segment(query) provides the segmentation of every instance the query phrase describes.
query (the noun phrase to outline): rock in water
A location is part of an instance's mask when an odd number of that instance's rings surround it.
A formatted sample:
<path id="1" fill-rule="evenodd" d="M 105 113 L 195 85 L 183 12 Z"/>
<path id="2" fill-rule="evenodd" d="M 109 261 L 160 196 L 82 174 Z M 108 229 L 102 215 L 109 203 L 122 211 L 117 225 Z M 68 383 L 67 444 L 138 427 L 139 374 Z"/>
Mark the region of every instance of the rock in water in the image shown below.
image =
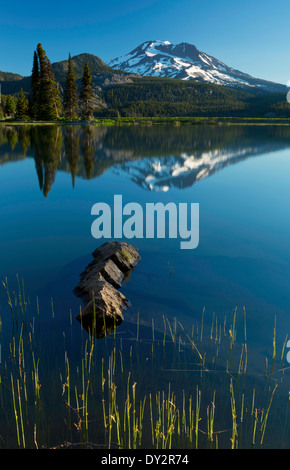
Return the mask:
<path id="1" fill-rule="evenodd" d="M 130 306 L 129 300 L 121 293 L 117 290 L 121 287 L 124 279 L 136 266 L 140 260 L 140 256 L 136 248 L 124 242 L 107 242 L 93 252 L 94 259 L 86 268 L 80 276 L 80 282 L 73 291 L 76 295 L 86 300 L 86 305 L 77 317 L 84 327 L 88 331 L 95 336 L 100 338 L 105 336 L 123 321 L 123 311 Z"/>

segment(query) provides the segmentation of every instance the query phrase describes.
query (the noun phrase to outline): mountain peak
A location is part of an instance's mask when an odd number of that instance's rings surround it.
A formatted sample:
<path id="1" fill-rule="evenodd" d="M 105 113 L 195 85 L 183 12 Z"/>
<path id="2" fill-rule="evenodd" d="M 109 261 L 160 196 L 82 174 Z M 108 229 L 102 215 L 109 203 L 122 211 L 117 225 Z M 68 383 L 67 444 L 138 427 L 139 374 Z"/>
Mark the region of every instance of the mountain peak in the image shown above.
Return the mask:
<path id="1" fill-rule="evenodd" d="M 221 61 L 201 51 L 194 45 L 184 42 L 175 45 L 166 40 L 155 40 L 151 41 L 146 41 L 127 54 L 107 62 L 110 67 L 132 73 L 136 73 L 142 76 L 149 76 L 175 78 L 185 80 L 192 80 L 209 83 L 240 89 L 252 91 L 262 91 L 281 92 L 285 90 L 284 85 L 278 84 L 255 78 L 247 74 L 229 67 Z"/>
<path id="2" fill-rule="evenodd" d="M 131 51 L 128 55 L 134 55 L 134 54 L 143 52 L 148 51 L 150 52 L 150 50 L 158 48 L 166 48 L 172 44 L 168 41 L 156 40 L 152 40 L 150 41 L 146 41 L 141 44 Z"/>
<path id="3" fill-rule="evenodd" d="M 150 41 L 146 41 L 140 46 L 146 46 L 144 47 L 150 46 L 148 47 L 152 46 L 157 45 L 162 45 L 162 44 L 166 46 L 172 44 L 169 41 L 165 40 L 166 41 L 162 40 L 152 40 Z"/>

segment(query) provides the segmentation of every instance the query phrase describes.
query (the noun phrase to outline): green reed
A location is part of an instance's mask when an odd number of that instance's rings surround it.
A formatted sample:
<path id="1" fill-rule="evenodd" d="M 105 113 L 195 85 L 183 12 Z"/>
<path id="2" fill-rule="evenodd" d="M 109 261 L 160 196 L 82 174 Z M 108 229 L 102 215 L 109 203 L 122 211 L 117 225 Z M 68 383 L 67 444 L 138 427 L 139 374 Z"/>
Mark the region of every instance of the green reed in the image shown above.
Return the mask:
<path id="1" fill-rule="evenodd" d="M 198 385 L 196 388 L 196 403 L 195 422 L 195 447 L 197 450 L 198 446 L 199 428 L 200 415 L 201 397 L 201 390 L 198 389 Z"/>
<path id="2" fill-rule="evenodd" d="M 22 445 L 20 443 L 19 423 L 18 420 L 18 414 L 16 406 L 15 394 L 14 387 L 13 376 L 11 372 L 11 385 L 12 391 L 13 405 L 15 420 L 16 424 L 17 438 L 18 446 Z"/>
<path id="3" fill-rule="evenodd" d="M 258 419 L 258 413 L 257 409 L 255 409 L 254 416 L 254 423 L 252 439 L 252 445 L 254 448 L 256 436 L 256 432 Z"/>
<path id="4" fill-rule="evenodd" d="M 233 387 L 233 383 L 231 378 L 230 385 L 231 407 L 232 417 L 232 431 L 231 444 L 231 448 L 234 449 L 236 444 L 237 430 L 237 417 L 235 399 Z"/>
<path id="5" fill-rule="evenodd" d="M 275 316 L 274 322 L 273 337 L 273 352 L 272 359 L 275 360 L 276 356 L 276 314 Z"/>
<path id="6" fill-rule="evenodd" d="M 207 409 L 207 421 L 208 435 L 208 439 L 212 444 L 213 440 L 213 431 L 214 425 L 215 407 L 215 390 L 213 394 L 213 399 L 211 403 L 211 407 L 208 406 Z"/>
<path id="7" fill-rule="evenodd" d="M 22 406 L 20 390 L 19 380 L 18 378 L 17 383 L 18 398 L 19 408 L 19 412 L 21 425 L 22 439 L 22 443 L 24 449 L 25 447 L 25 439 L 24 428 L 23 421 Z"/>
<path id="8" fill-rule="evenodd" d="M 269 413 L 274 395 L 278 385 L 276 384 L 272 392 L 269 403 L 262 421 L 261 430 L 261 438 L 260 442 L 261 446 L 263 444 L 266 427 Z"/>

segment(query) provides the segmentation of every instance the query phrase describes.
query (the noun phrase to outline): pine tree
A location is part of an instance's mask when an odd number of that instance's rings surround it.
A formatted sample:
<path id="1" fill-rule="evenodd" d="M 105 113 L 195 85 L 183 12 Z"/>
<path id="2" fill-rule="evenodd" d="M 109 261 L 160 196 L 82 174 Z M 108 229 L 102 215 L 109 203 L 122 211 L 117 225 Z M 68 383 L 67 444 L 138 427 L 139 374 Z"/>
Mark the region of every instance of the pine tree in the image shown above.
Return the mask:
<path id="1" fill-rule="evenodd" d="M 16 108 L 16 104 L 15 100 L 12 95 L 7 95 L 7 96 L 5 101 L 4 112 L 7 117 L 14 117 L 15 112 Z"/>
<path id="2" fill-rule="evenodd" d="M 21 89 L 20 94 L 17 100 L 16 109 L 16 114 L 19 119 L 23 119 L 23 118 L 27 117 L 28 113 L 29 106 L 28 105 L 28 100 L 26 99 L 22 88 Z"/>
<path id="3" fill-rule="evenodd" d="M 64 92 L 64 114 L 67 119 L 72 120 L 77 117 L 78 101 L 78 94 L 77 85 L 76 83 L 71 56 L 69 53 L 68 66 L 68 70 L 67 74 L 65 87 Z"/>
<path id="4" fill-rule="evenodd" d="M 54 120 L 60 116 L 61 110 L 61 105 L 58 87 L 54 75 L 52 66 L 40 42 L 34 55 L 33 68 L 31 80 L 32 88 L 32 95 L 30 100 L 31 106 L 31 114 L 35 116 L 38 120 Z"/>
<path id="5" fill-rule="evenodd" d="M 82 111 L 82 115 L 85 120 L 91 120 L 93 117 L 93 100 L 94 96 L 93 87 L 92 77 L 89 65 L 90 64 L 86 63 L 84 69 L 82 80 L 82 85 L 80 95 L 80 100 Z"/>
<path id="6" fill-rule="evenodd" d="M 30 116 L 34 119 L 37 118 L 37 106 L 38 102 L 39 86 L 39 65 L 38 56 L 36 51 L 34 51 L 33 63 L 31 79 L 31 85 L 32 93 L 29 98 L 29 112 Z"/>

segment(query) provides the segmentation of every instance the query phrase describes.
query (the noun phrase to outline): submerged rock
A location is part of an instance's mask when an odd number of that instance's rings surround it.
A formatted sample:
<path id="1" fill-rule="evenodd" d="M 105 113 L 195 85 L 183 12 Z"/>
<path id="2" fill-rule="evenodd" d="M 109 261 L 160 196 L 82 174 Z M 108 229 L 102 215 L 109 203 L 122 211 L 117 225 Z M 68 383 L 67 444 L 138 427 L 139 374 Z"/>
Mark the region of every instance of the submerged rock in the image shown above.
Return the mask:
<path id="1" fill-rule="evenodd" d="M 85 329 L 95 336 L 99 338 L 103 337 L 119 325 L 123 320 L 123 311 L 127 309 L 130 305 L 129 300 L 121 293 L 118 290 L 122 285 L 123 280 L 136 266 L 140 260 L 140 256 L 136 248 L 124 242 L 107 242 L 93 252 L 94 259 L 85 269 L 80 277 L 80 282 L 73 291 L 76 295 L 85 299 L 86 304 L 77 318 L 82 324 Z"/>

